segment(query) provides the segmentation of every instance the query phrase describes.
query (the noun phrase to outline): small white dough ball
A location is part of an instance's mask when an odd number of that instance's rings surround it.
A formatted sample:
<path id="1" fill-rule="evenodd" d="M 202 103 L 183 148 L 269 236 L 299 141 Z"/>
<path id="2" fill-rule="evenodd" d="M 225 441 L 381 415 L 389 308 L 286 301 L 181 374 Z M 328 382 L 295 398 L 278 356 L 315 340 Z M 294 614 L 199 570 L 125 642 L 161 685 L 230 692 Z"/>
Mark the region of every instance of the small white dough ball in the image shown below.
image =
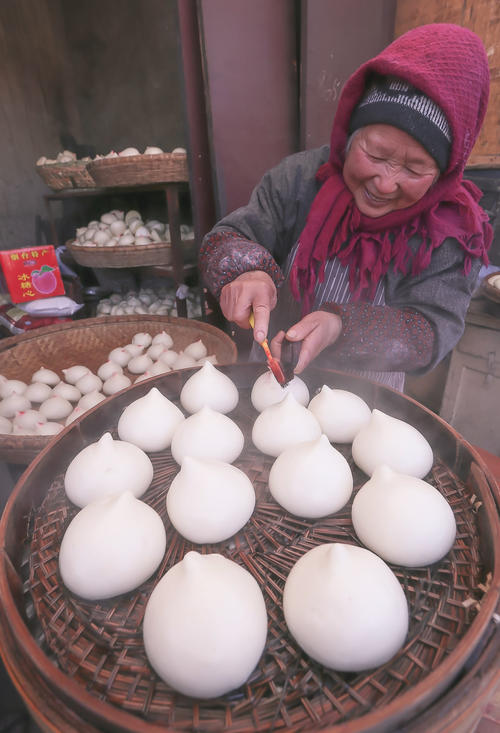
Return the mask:
<path id="1" fill-rule="evenodd" d="M 152 342 L 152 336 L 148 333 L 141 332 L 135 334 L 132 339 L 132 343 L 138 345 L 143 348 L 150 346 Z"/>
<path id="2" fill-rule="evenodd" d="M 237 424 L 226 415 L 215 411 L 211 408 L 206 406 L 196 413 L 190 416 L 177 426 L 172 439 L 171 448 L 172 455 L 177 463 L 181 464 L 184 457 L 188 455 L 199 458 L 211 458 L 225 462 L 232 463 L 240 454 L 244 445 L 244 436 Z"/>
<path id="3" fill-rule="evenodd" d="M 84 375 L 76 382 L 75 386 L 82 394 L 86 394 L 90 392 L 99 391 L 103 388 L 103 383 L 101 379 L 95 374 L 89 371 L 88 373 Z"/>
<path id="4" fill-rule="evenodd" d="M 398 472 L 422 478 L 431 470 L 433 462 L 433 451 L 427 440 L 418 430 L 408 423 L 388 415 L 374 408 L 369 422 L 357 433 L 352 445 L 352 455 L 355 462 L 369 477 L 378 465 L 384 464 Z"/>
<path id="5" fill-rule="evenodd" d="M 255 409 L 261 412 L 268 407 L 283 400 L 288 393 L 292 393 L 299 404 L 307 406 L 309 399 L 309 390 L 307 386 L 300 377 L 296 376 L 284 387 L 280 385 L 270 370 L 268 370 L 258 377 L 252 388 L 250 399 Z"/>
<path id="6" fill-rule="evenodd" d="M 355 496 L 352 507 L 352 519 L 355 531 L 363 544 L 388 562 L 408 567 L 416 567 L 428 565 L 438 561 L 448 553 L 454 543 L 456 532 L 456 523 L 452 509 L 441 493 L 430 484 L 418 478 L 394 472 L 383 464 L 375 469 L 370 480 L 361 487 Z"/>
<path id="7" fill-rule="evenodd" d="M 46 384 L 50 386 L 54 386 L 59 383 L 60 379 L 58 374 L 52 370 L 42 367 L 32 374 L 32 382 L 40 382 Z"/>
<path id="8" fill-rule="evenodd" d="M 148 370 L 147 375 L 148 377 L 155 376 L 169 372 L 172 369 L 168 365 L 160 360 L 156 362 L 152 364 L 154 365 Z"/>
<path id="9" fill-rule="evenodd" d="M 290 513 L 305 518 L 319 518 L 340 510 L 350 498 L 353 488 L 353 478 L 349 464 L 342 454 L 330 444 L 327 437 L 323 434 L 318 439 L 298 444 L 284 451 L 276 459 L 269 473 L 269 489 L 274 499 Z"/>
<path id="10" fill-rule="evenodd" d="M 7 397 L 0 401 L 0 416 L 11 419 L 14 418 L 17 412 L 24 411 L 31 408 L 31 403 L 23 394 L 13 393 Z"/>
<path id="11" fill-rule="evenodd" d="M 97 376 L 104 382 L 114 375 L 123 373 L 123 367 L 116 362 L 108 360 L 99 367 L 97 371 Z"/>
<path id="12" fill-rule="evenodd" d="M 288 629 L 305 652 L 321 664 L 338 671 L 355 672 L 380 666 L 389 660 L 404 644 L 409 624 L 408 605 L 399 581 L 383 560 L 367 549 L 340 543 L 326 543 L 314 548 L 301 557 L 293 567 L 286 580 L 283 597 L 283 610 Z"/>
<path id="13" fill-rule="evenodd" d="M 122 373 L 116 373 L 110 377 L 103 383 L 102 388 L 103 393 L 108 396 L 115 394 L 123 389 L 124 389 L 132 384 L 131 379 Z"/>
<path id="14" fill-rule="evenodd" d="M 152 340 L 152 344 L 156 344 L 160 343 L 164 345 L 166 349 L 170 349 L 173 345 L 173 339 L 167 332 L 163 331 L 153 336 Z"/>
<path id="15" fill-rule="evenodd" d="M 71 402 L 76 402 L 82 397 L 80 390 L 76 386 L 61 381 L 55 385 L 52 391 L 52 395 L 60 396 L 66 399 Z"/>
<path id="16" fill-rule="evenodd" d="M 35 431 L 38 425 L 46 423 L 47 419 L 36 410 L 28 409 L 26 411 L 18 412 L 14 418 L 13 422 L 13 426 L 31 431 Z"/>
<path id="17" fill-rule="evenodd" d="M 127 366 L 130 373 L 135 374 L 142 374 L 152 368 L 153 364 L 153 360 L 145 354 L 141 354 L 131 358 Z"/>
<path id="18" fill-rule="evenodd" d="M 231 411 L 237 406 L 239 398 L 239 392 L 233 381 L 207 361 L 199 370 L 189 377 L 183 386 L 180 395 L 180 401 L 185 410 L 192 414 L 198 411 L 204 406 L 208 406 L 217 411 L 225 414 Z"/>
<path id="19" fill-rule="evenodd" d="M 26 393 L 27 387 L 26 383 L 20 380 L 12 379 L 3 380 L 0 386 L 0 396 L 4 399 L 14 394 L 22 395 Z"/>
<path id="20" fill-rule="evenodd" d="M 153 361 L 157 361 L 162 353 L 167 350 L 165 346 L 160 343 L 156 343 L 158 344 L 153 344 L 148 348 L 146 353 Z"/>
<path id="21" fill-rule="evenodd" d="M 73 408 L 72 404 L 66 399 L 57 395 L 50 397 L 41 404 L 39 409 L 40 413 L 46 417 L 50 421 L 55 421 L 64 419 L 72 412 Z"/>
<path id="22" fill-rule="evenodd" d="M 191 343 L 183 349 L 183 353 L 193 358 L 197 361 L 201 359 L 206 356 L 208 352 L 206 347 L 203 343 L 201 339 Z"/>
<path id="23" fill-rule="evenodd" d="M 255 507 L 255 493 L 251 481 L 244 472 L 231 464 L 212 459 L 200 459 L 185 455 L 180 471 L 173 480 L 167 494 L 166 501 L 167 512 L 170 520 L 178 532 L 188 540 L 200 544 L 221 542 L 238 532 L 248 521 Z"/>
<path id="24" fill-rule="evenodd" d="M 89 368 L 83 365 L 75 365 L 65 369 L 61 369 L 64 375 L 65 381 L 71 384 L 75 384 L 82 377 L 90 371 Z"/>
<path id="25" fill-rule="evenodd" d="M 40 382 L 32 382 L 27 388 L 23 395 L 33 403 L 40 403 L 47 399 L 52 393 L 52 388 L 50 385 Z"/>
<path id="26" fill-rule="evenodd" d="M 282 401 L 266 408 L 257 416 L 252 429 L 252 440 L 256 448 L 267 455 L 277 456 L 285 450 L 299 443 L 319 438 L 321 434 L 321 428 L 315 416 L 305 407 L 299 404 L 291 392 Z"/>
<path id="27" fill-rule="evenodd" d="M 166 364 L 172 369 L 174 365 L 177 360 L 179 355 L 176 351 L 166 348 L 161 353 L 158 358 L 160 360 Z"/>
<path id="28" fill-rule="evenodd" d="M 192 357 L 182 351 L 178 355 L 175 361 L 172 366 L 172 369 L 176 370 L 181 369 L 197 366 L 197 361 Z M 159 358 L 163 358 L 163 356 Z"/>
<path id="29" fill-rule="evenodd" d="M 130 354 L 131 358 L 138 356 L 143 353 L 144 347 L 136 343 L 132 343 L 125 345 L 123 348 Z"/>
<path id="30" fill-rule="evenodd" d="M 98 441 L 85 447 L 71 461 L 64 475 L 64 485 L 67 496 L 77 506 L 82 507 L 95 500 L 119 493 L 130 492 L 137 497 L 143 496 L 153 479 L 153 466 L 148 456 L 138 447 L 122 440 L 114 440 L 110 433 L 105 433 Z"/>
<path id="31" fill-rule="evenodd" d="M 243 685 L 255 668 L 264 650 L 267 633 L 267 615 L 263 595 L 255 579 L 242 567 L 218 554 L 201 555 L 195 552 L 188 552 L 182 561 L 173 566 L 155 587 L 146 606 L 143 628 L 145 650 L 152 667 L 167 684 L 185 695 L 206 699 L 219 696 Z"/>
<path id="32" fill-rule="evenodd" d="M 148 452 L 155 452 L 163 450 L 170 446 L 173 435 L 185 418 L 181 410 L 154 386 L 146 395 L 134 401 L 123 410 L 118 422 L 118 433 L 121 439 L 131 442 Z"/>
<path id="33" fill-rule="evenodd" d="M 129 351 L 121 347 L 117 347 L 110 351 L 108 355 L 108 360 L 115 362 L 122 367 L 126 366 L 130 360 L 132 356 Z"/>
<path id="34" fill-rule="evenodd" d="M 158 567 L 162 560 L 166 549 L 166 534 L 162 519 L 154 509 L 134 497 L 129 491 L 93 502 L 82 508 L 70 523 L 62 539 L 59 557 L 59 568 L 63 582 L 72 592 L 88 600 L 97 600 L 109 598 L 132 591 L 148 579 Z"/>
<path id="35" fill-rule="evenodd" d="M 86 411 L 98 404 L 106 398 L 103 394 L 97 391 L 93 391 L 87 393 L 81 397 L 77 405 L 82 411 Z"/>
<path id="36" fill-rule="evenodd" d="M 356 435 L 369 421 L 371 417 L 371 410 L 365 401 L 357 395 L 346 390 L 336 389 L 323 385 L 321 391 L 313 397 L 308 406 L 309 410 L 315 415 L 319 422 L 323 432 L 331 442 L 344 443 L 351 443 Z"/>

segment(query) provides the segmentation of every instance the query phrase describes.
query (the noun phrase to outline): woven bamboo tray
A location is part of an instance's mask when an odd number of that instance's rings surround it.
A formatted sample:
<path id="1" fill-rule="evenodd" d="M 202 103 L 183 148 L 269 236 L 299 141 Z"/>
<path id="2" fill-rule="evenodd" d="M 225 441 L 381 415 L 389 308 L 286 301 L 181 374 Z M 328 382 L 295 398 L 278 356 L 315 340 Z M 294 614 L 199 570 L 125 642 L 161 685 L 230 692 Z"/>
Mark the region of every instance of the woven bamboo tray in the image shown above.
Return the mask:
<path id="1" fill-rule="evenodd" d="M 482 285 L 482 290 L 486 297 L 493 302 L 500 303 L 500 289 L 497 287 L 492 285 L 490 282 L 492 278 L 500 276 L 500 270 L 492 273 L 483 280 Z"/>
<path id="2" fill-rule="evenodd" d="M 72 240 L 65 244 L 72 256 L 78 264 L 87 267 L 116 268 L 167 265 L 172 264 L 172 247 L 170 242 L 159 242 L 147 245 L 139 245 L 104 247 L 78 245 Z M 192 260 L 195 255 L 195 242 L 193 238 L 182 241 L 184 261 Z"/>
<path id="3" fill-rule="evenodd" d="M 128 186 L 143 184 L 188 181 L 189 177 L 186 154 L 163 153 L 154 155 L 138 155 L 121 157 L 103 158 L 92 161 L 88 164 L 88 171 L 97 185 L 103 187 Z"/>
<path id="4" fill-rule="evenodd" d="M 126 315 L 122 316 L 103 316 L 58 324 L 33 330 L 25 334 L 0 340 L 0 373 L 7 377 L 29 382 L 33 373 L 42 366 L 54 370 L 63 378 L 62 369 L 75 364 L 83 364 L 95 372 L 101 364 L 105 362 L 111 349 L 129 343 L 136 332 L 147 332 L 153 335 L 165 330 L 172 335 L 175 349 L 180 351 L 191 342 L 202 339 L 210 354 L 215 354 L 219 363 L 235 363 L 237 356 L 237 349 L 230 337 L 218 328 L 198 320 L 165 316 L 143 315 Z M 0 459 L 10 463 L 27 464 L 49 443 L 50 438 L 45 436 L 17 435 L 0 435 Z"/>
<path id="5" fill-rule="evenodd" d="M 104 402 L 68 428 L 32 463 L 16 487 L 0 522 L 0 624 L 6 665 L 36 720 L 47 730 L 90 733 L 106 730 L 154 733 L 161 731 L 337 731 L 341 733 L 425 733 L 469 730 L 449 725 L 453 714 L 466 710 L 468 720 L 480 714 L 476 701 L 498 676 L 499 636 L 493 618 L 499 609 L 500 581 L 500 534 L 498 512 L 498 488 L 478 455 L 453 429 L 426 408 L 394 391 L 349 375 L 311 368 L 304 375 L 312 393 L 324 384 L 354 391 L 373 406 L 409 422 L 423 432 L 434 448 L 435 462 L 429 480 L 448 499 L 457 520 L 457 537 L 454 547 L 442 561 L 426 568 L 406 569 L 393 566 L 408 599 L 411 613 L 409 634 L 405 645 L 386 665 L 359 674 L 339 674 L 308 659 L 288 633 L 282 613 L 282 591 L 289 569 L 302 554 L 319 543 L 337 541 L 357 544 L 350 517 L 350 505 L 331 517 L 319 520 L 302 520 L 287 514 L 271 499 L 266 482 L 272 460 L 253 449 L 249 436 L 256 413 L 249 401 L 250 388 L 263 366 L 243 364 L 220 367 L 240 389 L 240 404 L 231 415 L 245 432 L 245 447 L 236 464 L 249 475 L 257 492 L 256 510 L 247 525 L 231 541 L 202 547 L 202 552 L 219 552 L 241 564 L 254 575 L 264 593 L 269 621 L 268 643 L 258 667 L 243 687 L 215 700 L 197 701 L 175 693 L 153 673 L 142 646 L 141 623 L 147 598 L 161 575 L 195 546 L 176 534 L 165 515 L 165 494 L 178 468 L 168 451 L 152 455 L 155 473 L 152 485 L 143 498 L 163 516 L 167 531 L 167 550 L 161 569 L 135 592 L 101 603 L 85 602 L 68 592 L 59 579 L 57 561 L 62 534 L 76 511 L 64 497 L 63 473 L 75 454 L 109 430 L 115 434 L 118 418 L 126 405 L 145 394 L 153 384 L 175 402 L 184 383 L 194 370 L 187 369 L 133 386 Z M 338 446 L 353 467 L 355 491 L 367 478 L 353 465 L 349 446 Z"/>
<path id="6" fill-rule="evenodd" d="M 48 186 L 54 190 L 60 190 L 76 188 L 95 188 L 95 182 L 87 168 L 87 162 L 83 161 L 76 161 L 67 163 L 56 163 L 45 165 L 37 165 L 36 170 Z"/>

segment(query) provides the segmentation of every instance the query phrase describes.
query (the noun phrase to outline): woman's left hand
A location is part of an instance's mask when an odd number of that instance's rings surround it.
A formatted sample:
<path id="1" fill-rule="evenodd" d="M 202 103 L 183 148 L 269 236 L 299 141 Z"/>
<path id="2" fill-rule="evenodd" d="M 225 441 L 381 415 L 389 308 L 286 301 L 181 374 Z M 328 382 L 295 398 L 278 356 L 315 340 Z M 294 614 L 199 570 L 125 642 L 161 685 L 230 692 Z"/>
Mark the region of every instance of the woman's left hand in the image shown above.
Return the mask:
<path id="1" fill-rule="evenodd" d="M 281 331 L 271 340 L 271 350 L 274 357 L 281 359 L 281 346 L 285 337 L 290 341 L 296 342 L 303 341 L 297 364 L 293 372 L 300 374 L 324 348 L 335 343 L 342 331 L 342 321 L 339 315 L 322 311 L 315 311 L 307 315 L 296 324 L 289 328 L 287 332 Z"/>

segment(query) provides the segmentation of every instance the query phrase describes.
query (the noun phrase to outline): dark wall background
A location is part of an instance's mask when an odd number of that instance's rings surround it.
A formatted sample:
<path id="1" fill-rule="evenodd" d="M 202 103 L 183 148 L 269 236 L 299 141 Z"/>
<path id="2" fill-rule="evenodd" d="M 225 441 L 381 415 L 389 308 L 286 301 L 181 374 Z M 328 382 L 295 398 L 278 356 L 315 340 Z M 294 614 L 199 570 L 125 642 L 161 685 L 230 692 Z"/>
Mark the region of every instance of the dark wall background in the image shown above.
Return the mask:
<path id="1" fill-rule="evenodd" d="M 0 4 L 0 201 L 0 250 L 47 242 L 49 237 L 43 197 L 49 190 L 35 171 L 36 160 L 42 155 L 54 158 L 64 147 L 79 152 L 105 153 L 132 145 L 141 149 L 149 145 L 158 145 L 167 150 L 186 144 L 184 110 L 181 88 L 175 0 L 86 0 L 80 3 L 73 0 L 3 0 Z M 58 206 L 58 218 L 69 220 L 75 208 L 85 220 L 86 206 Z"/>
<path id="2" fill-rule="evenodd" d="M 107 152 L 112 149 L 120 150 L 132 145 L 142 151 L 148 145 L 156 145 L 168 150 L 185 143 L 185 129 L 181 98 L 178 37 L 175 2 L 162 0 L 88 0 L 80 3 L 62 0 L 61 4 L 67 41 L 71 55 L 73 89 L 76 99 L 83 143 L 100 148 L 96 152 Z"/>
<path id="3" fill-rule="evenodd" d="M 264 172 L 288 154 L 327 143 L 340 90 L 352 71 L 392 40 L 397 0 L 253 0 L 198 0 L 202 22 L 202 41 L 216 204 L 219 217 L 248 201 L 251 191 Z"/>

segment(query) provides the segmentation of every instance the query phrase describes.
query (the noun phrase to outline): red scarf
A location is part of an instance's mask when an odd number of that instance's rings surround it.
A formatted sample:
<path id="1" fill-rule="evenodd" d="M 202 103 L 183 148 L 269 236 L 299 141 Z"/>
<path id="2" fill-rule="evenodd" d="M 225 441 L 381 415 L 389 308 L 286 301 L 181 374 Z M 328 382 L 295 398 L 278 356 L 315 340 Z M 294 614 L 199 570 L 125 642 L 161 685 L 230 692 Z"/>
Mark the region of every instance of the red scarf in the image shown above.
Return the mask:
<path id="1" fill-rule="evenodd" d="M 452 24 L 430 24 L 408 32 L 395 41 L 376 57 L 363 65 L 347 81 L 342 92 L 332 129 L 329 161 L 318 170 L 317 177 L 323 184 L 312 204 L 290 275 L 291 288 L 296 300 L 302 297 L 306 311 L 311 309 L 316 281 L 323 282 L 326 260 L 336 257 L 349 268 L 349 280 L 354 299 L 370 297 L 391 265 L 396 272 L 418 274 L 429 266 L 433 251 L 448 237 L 456 238 L 464 250 L 464 274 L 470 271 L 472 258 L 480 257 L 484 263 L 488 263 L 487 251 L 492 242 L 492 230 L 486 214 L 478 203 L 482 193 L 474 184 L 462 178 L 465 165 L 484 120 L 489 92 L 489 74 L 486 54 L 480 39 L 469 30 Z M 343 180 L 342 171 L 350 117 L 364 91 L 367 79 L 372 73 L 403 78 L 438 103 L 451 125 L 453 140 L 448 167 L 422 199 L 406 209 L 397 210 L 379 218 L 371 218 L 361 214 Z M 422 244 L 414 256 L 407 244 L 413 235 L 421 237 Z"/>

